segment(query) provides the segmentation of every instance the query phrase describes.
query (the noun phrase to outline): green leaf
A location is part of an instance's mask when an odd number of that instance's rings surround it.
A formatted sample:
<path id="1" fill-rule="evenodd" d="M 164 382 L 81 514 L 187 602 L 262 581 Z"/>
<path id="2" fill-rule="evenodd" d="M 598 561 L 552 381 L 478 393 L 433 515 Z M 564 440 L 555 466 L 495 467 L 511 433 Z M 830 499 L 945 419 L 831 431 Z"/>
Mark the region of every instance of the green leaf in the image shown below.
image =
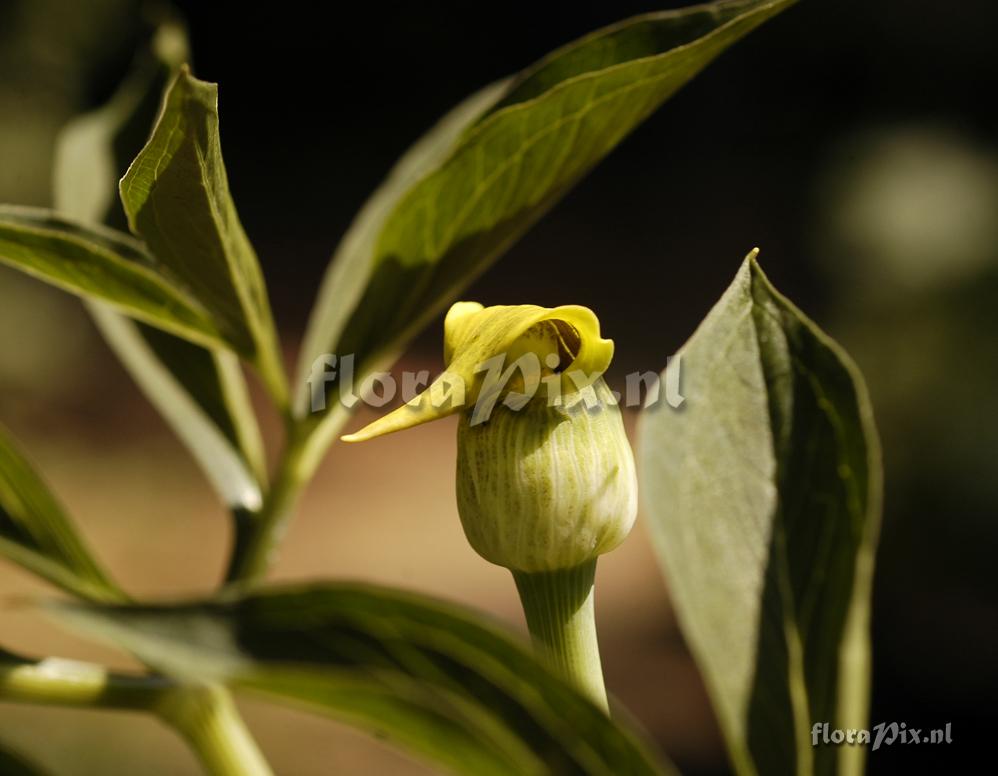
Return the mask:
<path id="1" fill-rule="evenodd" d="M 793 0 L 737 0 L 637 17 L 592 34 L 562 48 L 512 80 L 486 90 L 458 108 L 413 148 L 362 210 L 336 252 L 315 306 L 301 357 L 295 407 L 300 418 L 308 414 L 310 392 L 304 387 L 314 360 L 324 353 L 356 354 L 359 375 L 393 361 L 409 339 L 451 301 L 638 124 L 731 44 L 789 5 Z"/>
<path id="2" fill-rule="evenodd" d="M 549 670 L 509 636 L 465 610 L 411 594 L 357 584 L 328 584 L 301 588 L 277 588 L 230 600 L 168 606 L 117 607 L 53 604 L 55 614 L 75 626 L 110 639 L 181 681 L 224 681 L 364 728 L 460 774 L 653 774 L 667 772 L 654 761 L 637 738 Z"/>
<path id="3" fill-rule="evenodd" d="M 219 347 L 228 347 L 225 337 L 211 312 L 165 267 L 148 253 L 142 245 L 128 236 L 107 228 L 84 224 L 43 209 L 0 205 L 0 261 L 33 276 L 78 295 L 107 302 L 121 312 L 194 342 Z"/>
<path id="4" fill-rule="evenodd" d="M 232 509 L 255 511 L 262 505 L 261 485 L 265 480 L 262 443 L 256 419 L 251 408 L 244 379 L 237 359 L 229 352 L 206 349 L 129 319 L 104 306 L 92 305 L 89 310 L 103 336 L 146 395 L 170 425 L 200 466 L 223 502 Z"/>
<path id="5" fill-rule="evenodd" d="M 881 511 L 882 478 L 878 441 L 869 400 L 861 375 L 842 349 L 773 288 L 754 260 L 753 251 L 732 284 L 667 370 L 679 369 L 684 402 L 675 411 L 661 403 L 646 409 L 641 420 L 639 461 L 645 510 L 681 627 L 703 674 L 738 774 L 861 774 L 864 746 L 812 746 L 811 729 L 816 722 L 843 729 L 866 727 L 869 698 L 869 627 L 872 572 Z"/>
<path id="6" fill-rule="evenodd" d="M 185 30 L 179 21 L 168 17 L 151 30 L 148 42 L 140 47 L 126 77 L 107 103 L 92 111 L 75 117 L 64 126 L 56 142 L 53 186 L 56 208 L 61 212 L 85 222 L 106 224 L 124 230 L 128 225 L 118 197 L 118 182 L 131 161 L 146 142 L 159 111 L 163 92 L 189 56 L 189 48 Z"/>
<path id="7" fill-rule="evenodd" d="M 0 426 L 0 555 L 69 592 L 90 600 L 103 601 L 121 600 L 122 594 L 99 567 L 53 496 L 29 463 L 17 449 L 6 430 Z"/>
<path id="8" fill-rule="evenodd" d="M 264 478 L 263 448 L 256 420 L 249 405 L 246 386 L 237 361 L 231 353 L 218 349 L 209 350 L 125 317 L 101 302 L 88 302 L 88 308 L 107 342 L 137 383 L 196 458 L 222 499 L 234 508 L 256 509 L 261 502 L 260 485 Z M 187 57 L 187 40 L 182 28 L 174 21 L 163 22 L 154 32 L 148 51 L 141 50 L 128 77 L 107 104 L 68 123 L 57 140 L 54 186 L 55 207 L 74 218 L 117 226 L 126 221 L 117 196 L 117 182 L 149 134 L 159 107 L 160 94 Z"/>
<path id="9" fill-rule="evenodd" d="M 281 360 L 263 277 L 254 251 L 239 220 L 230 192 L 220 146 L 216 85 L 195 79 L 185 65 L 167 90 L 161 113 L 149 140 L 128 169 L 120 184 L 121 198 L 131 231 L 144 240 L 153 254 L 166 265 L 218 314 L 225 330 L 241 353 L 248 354 L 274 396 L 282 402 L 287 398 Z"/>

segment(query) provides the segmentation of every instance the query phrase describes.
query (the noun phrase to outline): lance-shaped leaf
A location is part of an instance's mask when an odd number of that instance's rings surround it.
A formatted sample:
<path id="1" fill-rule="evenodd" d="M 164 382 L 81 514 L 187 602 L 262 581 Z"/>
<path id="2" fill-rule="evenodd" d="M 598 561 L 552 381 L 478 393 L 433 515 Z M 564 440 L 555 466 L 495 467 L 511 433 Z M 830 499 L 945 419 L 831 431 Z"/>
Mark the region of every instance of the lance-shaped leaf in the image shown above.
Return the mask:
<path id="1" fill-rule="evenodd" d="M 6 430 L 0 427 L 0 555 L 72 593 L 91 600 L 106 601 L 121 600 L 122 594 L 99 567 L 58 503 L 24 456 L 18 451 Z"/>
<path id="2" fill-rule="evenodd" d="M 254 251 L 239 220 L 230 192 L 220 146 L 216 85 L 195 79 L 184 65 L 167 90 L 160 116 L 148 142 L 132 163 L 120 183 L 121 197 L 131 231 L 145 241 L 151 251 L 219 314 L 226 331 L 258 368 L 271 393 L 282 402 L 286 397 L 281 359 L 262 274 Z"/>
<path id="3" fill-rule="evenodd" d="M 77 627 L 110 639 L 179 680 L 222 680 L 342 720 L 378 734 L 457 773 L 481 774 L 653 774 L 667 772 L 631 733 L 547 669 L 506 634 L 460 608 L 415 595 L 366 585 L 329 584 L 303 588 L 277 588 L 230 600 L 171 606 L 124 607 L 53 604 L 55 614 Z"/>
<path id="4" fill-rule="evenodd" d="M 190 450 L 225 503 L 237 508 L 255 509 L 261 501 L 260 486 L 264 471 L 262 443 L 236 356 L 225 350 L 203 348 L 119 314 L 106 304 L 93 301 L 86 303 L 102 335 L 140 387 Z M 148 51 L 141 50 L 128 77 L 107 104 L 68 123 L 57 140 L 54 185 L 55 205 L 60 211 L 81 220 L 118 226 L 126 221 L 117 196 L 117 182 L 148 136 L 159 107 L 161 93 L 188 57 L 186 39 L 182 27 L 169 20 L 155 29 Z"/>
<path id="5" fill-rule="evenodd" d="M 219 347 L 230 346 L 216 316 L 185 285 L 172 271 L 148 253 L 142 244 L 112 229 L 82 223 L 42 209 L 0 205 L 0 262 L 78 295 L 107 302 L 121 312 L 194 342 Z"/>
<path id="6" fill-rule="evenodd" d="M 842 349 L 773 288 L 756 263 L 752 253 L 730 287 L 666 371 L 678 368 L 684 401 L 676 411 L 660 404 L 645 410 L 641 424 L 639 467 L 646 512 L 682 630 L 699 664 L 739 774 L 856 774 L 862 772 L 863 746 L 812 746 L 811 725 L 826 722 L 839 729 L 866 727 L 869 685 L 869 624 L 872 569 L 881 508 L 881 473 L 878 442 L 868 395 L 859 372 Z"/>
<path id="7" fill-rule="evenodd" d="M 306 381 L 314 360 L 323 353 L 356 354 L 361 372 L 394 359 L 409 338 L 450 303 L 461 290 L 645 118 L 731 44 L 789 5 L 793 0 L 736 0 L 637 17 L 587 36 L 559 50 L 510 81 L 482 92 L 457 109 L 404 157 L 383 187 L 374 194 L 342 241 L 319 294 L 302 352 L 296 398 L 298 415 L 306 416 L 308 408 Z"/>

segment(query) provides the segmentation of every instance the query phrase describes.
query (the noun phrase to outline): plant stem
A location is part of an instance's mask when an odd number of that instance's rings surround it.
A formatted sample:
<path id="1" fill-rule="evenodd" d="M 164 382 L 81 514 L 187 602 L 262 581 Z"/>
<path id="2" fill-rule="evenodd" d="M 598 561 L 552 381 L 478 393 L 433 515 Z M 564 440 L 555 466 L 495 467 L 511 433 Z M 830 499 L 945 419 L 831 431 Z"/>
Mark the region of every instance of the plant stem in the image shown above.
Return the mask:
<path id="1" fill-rule="evenodd" d="M 235 514 L 236 534 L 225 582 L 252 585 L 263 579 L 274 559 L 302 490 L 311 479 L 329 445 L 350 415 L 346 409 L 339 404 L 318 425 L 287 418 L 287 442 L 271 486 L 259 511 L 254 513 L 240 512 Z"/>
<path id="2" fill-rule="evenodd" d="M 0 650 L 0 700 L 50 705 L 154 712 L 173 727 L 188 741 L 210 773 L 226 776 L 273 776 L 271 771 L 242 720 L 227 689 L 220 686 L 179 685 L 167 677 L 155 675 L 131 675 L 112 672 L 97 664 L 59 658 L 47 658 L 34 662 Z M 116 603 L 128 599 L 124 594 L 109 586 L 108 598 Z"/>
<path id="3" fill-rule="evenodd" d="M 272 320 L 257 337 L 259 350 L 254 364 L 263 385 L 271 399 L 282 414 L 290 413 L 290 389 L 279 342 L 274 331 L 274 325 Z"/>
<path id="4" fill-rule="evenodd" d="M 243 722 L 229 692 L 220 686 L 209 685 L 201 687 L 180 687 L 157 705 L 156 711 L 161 718 L 184 737 L 198 756 L 208 773 L 218 776 L 272 776 L 272 771 Z"/>
<path id="5" fill-rule="evenodd" d="M 129 709 L 140 710 L 153 708 L 169 694 L 179 690 L 168 678 L 156 676 L 133 676 L 111 672 L 96 664 L 58 658 L 47 658 L 37 662 L 26 662 L 10 656 L 0 663 L 0 700 L 31 703 L 112 709 Z"/>
<path id="6" fill-rule="evenodd" d="M 576 567 L 550 572 L 528 572 L 512 571 L 535 648 L 546 657 L 554 669 L 607 712 L 608 705 L 597 640 L 594 606 L 594 584 L 596 559 Z"/>
<path id="7" fill-rule="evenodd" d="M 227 776 L 271 776 L 271 771 L 242 720 L 228 691 L 220 686 L 180 685 L 166 677 L 151 675 L 144 676 L 115 673 L 95 664 L 59 658 L 48 658 L 35 662 L 28 662 L 14 655 L 0 653 L 0 701 L 101 709 L 144 711 L 155 713 L 184 737 L 195 751 L 209 773 Z"/>
<path id="8" fill-rule="evenodd" d="M 288 521 L 296 505 L 302 489 L 308 478 L 299 470 L 300 448 L 289 446 L 284 455 L 260 510 L 256 513 L 240 512 L 235 513 L 235 540 L 225 579 L 226 583 L 256 583 L 265 576 L 274 559 Z"/>

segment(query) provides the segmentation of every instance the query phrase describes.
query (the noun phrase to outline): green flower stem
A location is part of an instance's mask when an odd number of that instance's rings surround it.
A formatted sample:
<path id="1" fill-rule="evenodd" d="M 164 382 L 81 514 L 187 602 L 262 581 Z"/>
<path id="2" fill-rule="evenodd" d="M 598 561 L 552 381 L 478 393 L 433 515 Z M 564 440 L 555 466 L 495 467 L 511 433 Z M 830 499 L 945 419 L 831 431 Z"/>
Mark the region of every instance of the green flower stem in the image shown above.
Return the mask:
<path id="1" fill-rule="evenodd" d="M 211 686 L 179 688 L 161 701 L 156 708 L 158 715 L 184 737 L 198 756 L 207 772 L 216 776 L 272 776 L 272 771 L 246 727 L 229 692 L 221 687 Z"/>
<path id="2" fill-rule="evenodd" d="M 594 606 L 594 583 L 596 563 L 594 559 L 577 567 L 549 572 L 513 572 L 514 577 L 532 639 L 538 651 L 547 656 L 550 664 L 570 682 L 608 712 L 608 704 L 597 641 Z"/>

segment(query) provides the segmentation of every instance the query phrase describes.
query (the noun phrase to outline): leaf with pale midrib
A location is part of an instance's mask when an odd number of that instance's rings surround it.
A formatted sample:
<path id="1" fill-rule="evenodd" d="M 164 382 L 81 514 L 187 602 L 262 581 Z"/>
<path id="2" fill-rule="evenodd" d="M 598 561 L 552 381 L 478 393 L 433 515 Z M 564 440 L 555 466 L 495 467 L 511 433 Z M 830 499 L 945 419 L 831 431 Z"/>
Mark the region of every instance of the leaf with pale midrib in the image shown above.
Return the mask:
<path id="1" fill-rule="evenodd" d="M 105 607 L 53 604 L 55 615 L 85 631 L 107 637 L 162 670 L 181 678 L 224 681 L 340 719 L 383 736 L 455 772 L 471 774 L 603 774 L 616 776 L 670 773 L 632 734 L 545 667 L 506 634 L 463 609 L 416 595 L 368 585 L 328 584 L 302 588 L 276 588 L 231 600 L 171 606 Z"/>
<path id="2" fill-rule="evenodd" d="M 862 746 L 812 746 L 811 726 L 821 721 L 841 729 L 866 727 L 869 698 L 869 617 L 873 556 L 880 522 L 881 474 L 877 437 L 868 396 L 859 372 L 842 349 L 773 288 L 750 255 L 731 286 L 680 352 L 679 366 L 683 403 L 677 410 L 660 403 L 644 411 L 640 427 L 640 479 L 647 516 L 681 627 L 703 674 L 739 774 L 857 774 L 863 770 Z"/>

